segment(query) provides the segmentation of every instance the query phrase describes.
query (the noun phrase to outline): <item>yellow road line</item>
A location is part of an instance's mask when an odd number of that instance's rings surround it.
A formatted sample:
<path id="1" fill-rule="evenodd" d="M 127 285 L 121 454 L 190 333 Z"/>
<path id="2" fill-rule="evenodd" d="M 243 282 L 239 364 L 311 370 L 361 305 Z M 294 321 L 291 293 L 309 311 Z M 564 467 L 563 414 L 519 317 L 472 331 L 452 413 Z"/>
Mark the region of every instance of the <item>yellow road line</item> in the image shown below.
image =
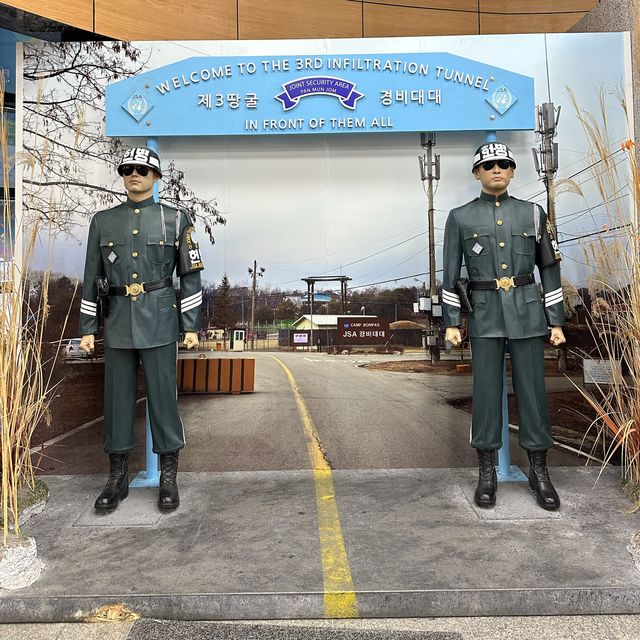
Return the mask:
<path id="1" fill-rule="evenodd" d="M 324 594 L 324 613 L 326 618 L 359 618 L 358 606 L 341 527 L 336 501 L 331 469 L 329 465 L 305 402 L 301 394 L 296 381 L 290 370 L 281 360 L 274 356 L 270 356 L 283 367 L 292 388 L 299 412 L 302 418 L 309 456 L 311 461 L 316 494 L 316 499 L 323 574 Z"/>

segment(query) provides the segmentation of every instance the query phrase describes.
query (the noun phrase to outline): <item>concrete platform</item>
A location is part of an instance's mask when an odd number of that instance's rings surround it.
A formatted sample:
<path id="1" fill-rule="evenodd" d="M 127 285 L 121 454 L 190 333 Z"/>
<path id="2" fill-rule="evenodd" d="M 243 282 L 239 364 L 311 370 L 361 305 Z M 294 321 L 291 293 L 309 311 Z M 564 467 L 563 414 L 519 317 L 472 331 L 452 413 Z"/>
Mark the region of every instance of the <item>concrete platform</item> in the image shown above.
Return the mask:
<path id="1" fill-rule="evenodd" d="M 563 502 L 560 512 L 539 510 L 525 483 L 500 484 L 496 509 L 484 511 L 473 507 L 472 494 L 477 472 L 473 469 L 359 470 L 335 471 L 333 477 L 341 524 L 361 617 L 489 616 L 640 613 L 640 573 L 627 547 L 640 526 L 640 515 L 625 515 L 629 503 L 621 493 L 616 469 L 607 470 L 596 485 L 597 468 L 559 467 L 551 471 Z M 46 510 L 27 524 L 26 532 L 35 538 L 46 569 L 38 582 L 20 592 L 0 591 L 0 622 L 56 622 L 81 620 L 104 605 L 121 603 L 145 618 L 184 620 L 323 618 L 323 583 L 313 478 L 310 471 L 269 471 L 261 472 L 180 473 L 182 506 L 171 515 L 157 512 L 155 489 L 135 489 L 112 515 L 96 516 L 92 501 L 103 486 L 104 476 L 48 476 L 51 498 Z"/>

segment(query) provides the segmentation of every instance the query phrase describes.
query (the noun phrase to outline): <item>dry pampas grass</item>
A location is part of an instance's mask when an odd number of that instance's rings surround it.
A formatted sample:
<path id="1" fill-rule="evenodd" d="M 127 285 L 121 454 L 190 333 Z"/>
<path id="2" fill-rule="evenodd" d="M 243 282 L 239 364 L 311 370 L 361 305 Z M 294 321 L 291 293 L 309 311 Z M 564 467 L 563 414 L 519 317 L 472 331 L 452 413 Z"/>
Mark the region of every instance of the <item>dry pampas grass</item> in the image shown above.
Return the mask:
<path id="1" fill-rule="evenodd" d="M 589 280 L 589 288 L 594 301 L 591 312 L 590 324 L 597 346 L 597 355 L 611 371 L 610 384 L 597 384 L 588 389 L 579 389 L 595 412 L 596 418 L 590 427 L 597 432 L 599 440 L 605 439 L 608 445 L 603 467 L 610 463 L 615 456 L 621 459 L 622 484 L 632 499 L 631 511 L 640 510 L 640 277 L 640 238 L 636 210 L 640 203 L 640 175 L 635 144 L 630 139 L 622 144 L 622 151 L 626 157 L 626 162 L 620 164 L 610 153 L 604 92 L 601 92 L 600 111 L 597 117 L 581 109 L 572 95 L 574 106 L 591 146 L 592 160 L 598 167 L 593 173 L 601 198 L 606 207 L 608 222 L 596 239 L 582 245 L 585 255 L 593 270 Z M 613 198 L 628 183 L 630 194 L 628 199 Z M 618 95 L 620 104 L 626 112 L 626 104 Z"/>

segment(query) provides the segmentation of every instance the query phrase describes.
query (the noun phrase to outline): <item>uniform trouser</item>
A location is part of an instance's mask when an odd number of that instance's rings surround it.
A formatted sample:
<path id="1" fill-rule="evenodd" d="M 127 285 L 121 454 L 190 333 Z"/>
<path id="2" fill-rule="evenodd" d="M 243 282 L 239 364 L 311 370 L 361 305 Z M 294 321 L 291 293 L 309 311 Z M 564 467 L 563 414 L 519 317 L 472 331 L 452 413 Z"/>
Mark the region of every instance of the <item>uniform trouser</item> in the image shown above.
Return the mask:
<path id="1" fill-rule="evenodd" d="M 508 340 L 512 369 L 512 380 L 520 419 L 519 432 L 519 446 L 529 450 L 547 450 L 553 445 L 544 379 L 544 354 L 542 337 Z M 502 403 L 505 338 L 483 338 L 471 337 L 473 365 L 473 398 L 471 444 L 473 448 L 489 450 L 498 449 L 502 446 Z"/>
<path id="2" fill-rule="evenodd" d="M 103 442 L 104 450 L 108 453 L 128 453 L 135 447 L 134 424 L 136 411 L 137 373 L 140 360 L 143 366 L 150 424 L 153 442 L 153 450 L 156 454 L 177 451 L 185 446 L 183 426 L 177 409 L 176 367 L 177 353 L 176 342 L 158 347 L 143 349 L 105 349 L 105 374 Z"/>

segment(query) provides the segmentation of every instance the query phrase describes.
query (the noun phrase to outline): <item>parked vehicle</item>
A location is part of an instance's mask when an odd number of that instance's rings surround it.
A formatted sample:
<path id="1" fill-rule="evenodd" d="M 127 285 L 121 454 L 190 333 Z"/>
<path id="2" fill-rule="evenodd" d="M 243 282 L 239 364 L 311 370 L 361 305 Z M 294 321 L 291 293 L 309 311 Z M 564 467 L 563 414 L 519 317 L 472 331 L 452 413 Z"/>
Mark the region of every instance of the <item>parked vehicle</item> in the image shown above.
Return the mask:
<path id="1" fill-rule="evenodd" d="M 66 340 L 62 348 L 63 358 L 71 360 L 84 360 L 100 358 L 104 356 L 104 348 L 102 339 L 96 339 L 94 351 L 91 355 L 80 348 L 81 338 L 72 338 L 67 340 Z"/>
<path id="2" fill-rule="evenodd" d="M 64 357 L 68 359 L 84 359 L 89 357 L 89 354 L 80 348 L 81 338 L 72 338 L 67 340 L 67 341 L 63 348 L 64 350 Z"/>

